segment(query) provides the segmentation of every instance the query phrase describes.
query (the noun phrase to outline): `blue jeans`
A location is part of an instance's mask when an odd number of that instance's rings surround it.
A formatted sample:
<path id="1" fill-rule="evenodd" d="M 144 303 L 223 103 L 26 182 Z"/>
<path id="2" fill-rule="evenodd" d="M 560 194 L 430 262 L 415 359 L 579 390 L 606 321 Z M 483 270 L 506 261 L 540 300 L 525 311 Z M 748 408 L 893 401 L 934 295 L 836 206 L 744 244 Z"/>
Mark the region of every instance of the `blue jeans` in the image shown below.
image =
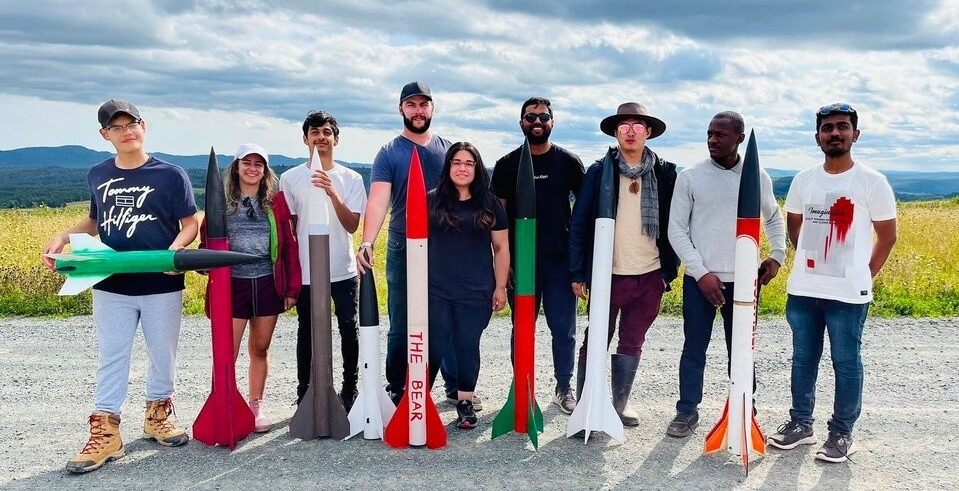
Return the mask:
<path id="1" fill-rule="evenodd" d="M 863 329 L 869 304 L 854 304 L 831 300 L 800 296 L 788 295 L 786 306 L 786 317 L 793 333 L 793 357 L 791 375 L 792 407 L 789 414 L 792 419 L 804 424 L 812 425 L 818 370 L 824 343 L 824 333 L 828 333 L 833 366 L 835 373 L 835 396 L 832 416 L 827 424 L 828 430 L 850 435 L 861 410 L 863 379 L 863 367 L 861 359 L 861 345 Z"/>
<path id="2" fill-rule="evenodd" d="M 574 365 L 576 334 L 576 315 L 577 297 L 572 293 L 571 281 L 565 257 L 562 261 L 537 261 L 536 274 L 535 309 L 538 315 L 541 303 L 552 340 L 551 347 L 557 389 L 569 389 Z M 510 307 L 514 310 L 515 283 L 513 276 L 508 283 L 507 294 Z M 515 337 L 515 326 L 510 338 Z"/>
<path id="3" fill-rule="evenodd" d="M 474 392 L 480 368 L 480 339 L 491 318 L 492 310 L 490 304 L 468 305 L 454 304 L 431 296 L 429 312 L 429 366 L 430 386 L 431 388 L 439 368 L 449 362 L 451 353 L 455 355 L 452 362 L 458 385 L 455 389 L 467 392 Z M 454 391 L 453 396 L 458 395 Z"/>
<path id="4" fill-rule="evenodd" d="M 407 263 L 405 242 L 398 242 L 388 239 L 387 243 L 386 272 L 389 327 L 387 336 L 386 371 L 387 386 L 385 390 L 400 393 L 405 392 L 407 371 L 407 328 L 408 320 L 407 297 Z M 454 369 L 456 365 L 455 354 L 451 354 L 452 360 L 444 359 L 440 367 L 445 382 L 447 393 L 458 390 Z"/>
<path id="5" fill-rule="evenodd" d="M 703 381 L 707 350 L 712 334 L 713 324 L 718 310 L 720 311 L 723 322 L 727 354 L 727 375 L 729 370 L 729 358 L 731 347 L 733 298 L 734 283 L 725 281 L 723 293 L 725 304 L 719 309 L 709 302 L 700 289 L 696 280 L 690 276 L 683 275 L 683 303 L 682 308 L 684 341 L 679 370 L 679 382 L 680 396 L 676 406 L 677 411 L 687 413 L 697 412 L 698 404 L 702 402 L 703 392 Z"/>

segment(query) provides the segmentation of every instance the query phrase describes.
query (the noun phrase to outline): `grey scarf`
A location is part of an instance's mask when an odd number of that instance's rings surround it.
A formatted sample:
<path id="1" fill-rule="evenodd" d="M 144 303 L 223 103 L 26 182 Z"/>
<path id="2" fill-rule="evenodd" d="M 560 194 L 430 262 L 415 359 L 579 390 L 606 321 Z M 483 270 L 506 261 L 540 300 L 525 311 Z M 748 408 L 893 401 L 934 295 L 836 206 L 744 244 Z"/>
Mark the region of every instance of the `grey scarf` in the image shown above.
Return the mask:
<path id="1" fill-rule="evenodd" d="M 648 147 L 644 147 L 643 160 L 639 167 L 631 167 L 622 159 L 621 152 L 616 155 L 620 172 L 624 177 L 641 182 L 641 192 L 642 234 L 655 239 L 659 239 L 659 211 L 658 186 L 655 173 L 652 171 L 656 160 L 654 155 Z"/>

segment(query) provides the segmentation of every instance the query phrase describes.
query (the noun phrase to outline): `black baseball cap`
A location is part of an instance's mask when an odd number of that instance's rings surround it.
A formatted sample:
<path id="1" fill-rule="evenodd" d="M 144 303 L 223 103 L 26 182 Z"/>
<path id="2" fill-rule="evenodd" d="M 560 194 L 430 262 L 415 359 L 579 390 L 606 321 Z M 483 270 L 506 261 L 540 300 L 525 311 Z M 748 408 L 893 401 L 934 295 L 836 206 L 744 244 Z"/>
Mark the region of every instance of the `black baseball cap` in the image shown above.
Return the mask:
<path id="1" fill-rule="evenodd" d="M 98 119 L 102 128 L 106 128 L 110 121 L 119 113 L 125 113 L 137 120 L 142 119 L 138 110 L 133 104 L 127 101 L 119 100 L 109 100 L 100 107 L 98 113 Z"/>
<path id="2" fill-rule="evenodd" d="M 402 89 L 400 99 L 400 103 L 413 96 L 421 96 L 425 97 L 429 100 L 432 101 L 430 89 L 426 83 L 418 81 L 407 83 Z"/>

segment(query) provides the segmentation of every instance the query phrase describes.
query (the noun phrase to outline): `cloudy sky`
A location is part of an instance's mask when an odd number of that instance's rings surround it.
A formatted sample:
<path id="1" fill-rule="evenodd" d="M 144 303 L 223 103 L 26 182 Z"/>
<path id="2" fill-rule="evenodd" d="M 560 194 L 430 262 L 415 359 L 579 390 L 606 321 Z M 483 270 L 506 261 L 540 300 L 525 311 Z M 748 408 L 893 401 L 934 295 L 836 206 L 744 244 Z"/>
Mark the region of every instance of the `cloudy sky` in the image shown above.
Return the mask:
<path id="1" fill-rule="evenodd" d="M 96 108 L 110 97 L 135 101 L 148 124 L 148 150 L 191 155 L 207 153 L 211 144 L 220 153 L 231 153 L 241 142 L 256 141 L 275 154 L 306 156 L 299 124 L 311 108 L 333 112 L 343 131 L 336 159 L 370 163 L 378 148 L 402 129 L 397 107 L 400 87 L 410 80 L 425 80 L 432 88 L 436 107 L 432 128 L 448 139 L 474 141 L 489 164 L 522 142 L 518 126 L 520 103 L 533 94 L 552 99 L 556 121 L 552 140 L 578 153 L 587 164 L 599 157 L 613 140 L 600 132 L 597 124 L 623 101 L 639 101 L 669 125 L 665 134 L 649 144 L 660 155 L 685 166 L 706 157 L 705 130 L 711 115 L 723 110 L 737 110 L 757 133 L 761 160 L 765 167 L 799 170 L 823 160 L 814 142 L 814 110 L 827 103 L 847 101 L 859 109 L 862 134 L 854 152 L 856 159 L 883 170 L 959 170 L 959 0 L 848 0 L 844 2 L 755 0 L 657 2 L 576 0 L 379 1 L 365 0 L 35 0 L 0 3 L 0 149 L 76 144 L 99 150 L 112 150 L 97 134 Z"/>

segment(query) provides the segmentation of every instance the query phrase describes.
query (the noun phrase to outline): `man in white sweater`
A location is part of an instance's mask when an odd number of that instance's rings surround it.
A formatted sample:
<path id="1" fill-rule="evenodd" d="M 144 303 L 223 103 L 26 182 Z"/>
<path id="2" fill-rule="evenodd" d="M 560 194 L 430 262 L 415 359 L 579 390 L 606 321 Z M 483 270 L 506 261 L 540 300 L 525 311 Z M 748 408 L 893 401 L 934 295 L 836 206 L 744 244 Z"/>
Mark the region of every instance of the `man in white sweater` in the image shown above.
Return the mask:
<path id="1" fill-rule="evenodd" d="M 698 424 L 698 405 L 702 399 L 706 354 L 717 309 L 722 315 L 728 356 L 731 348 L 734 267 L 738 194 L 743 161 L 737 151 L 744 138 L 744 121 L 738 113 L 725 111 L 715 115 L 708 126 L 707 141 L 710 158 L 681 172 L 678 177 L 672 201 L 668 232 L 669 241 L 685 267 L 683 291 L 684 344 L 679 368 L 680 397 L 676 405 L 677 413 L 667 428 L 667 434 L 674 437 L 687 437 Z M 759 284 L 765 285 L 776 276 L 785 259 L 786 251 L 784 221 L 772 190 L 771 178 L 761 168 L 761 209 L 763 228 L 770 245 L 770 257 L 761 262 Z"/>

